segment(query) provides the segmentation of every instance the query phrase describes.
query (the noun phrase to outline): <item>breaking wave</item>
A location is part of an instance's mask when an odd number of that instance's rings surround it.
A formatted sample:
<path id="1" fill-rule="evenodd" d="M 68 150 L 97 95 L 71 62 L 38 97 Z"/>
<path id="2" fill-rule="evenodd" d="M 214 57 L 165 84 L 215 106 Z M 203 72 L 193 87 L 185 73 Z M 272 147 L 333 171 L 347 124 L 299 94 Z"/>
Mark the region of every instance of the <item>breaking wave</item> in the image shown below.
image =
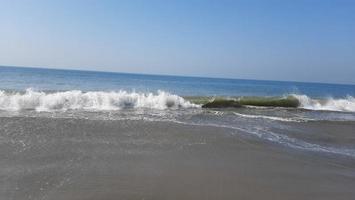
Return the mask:
<path id="1" fill-rule="evenodd" d="M 344 112 L 355 112 L 355 98 L 351 96 L 347 96 L 346 98 L 337 99 L 333 98 L 315 99 L 304 95 L 292 94 L 279 97 L 267 97 L 269 96 L 259 97 L 260 96 L 254 97 L 252 96 L 227 98 L 225 97 L 218 97 L 214 98 L 208 97 L 198 97 L 194 98 L 190 97 L 191 102 L 203 104 L 202 107 L 207 108 L 230 108 L 251 107 L 255 108 L 260 107 L 273 107 L 296 108 L 301 108 L 311 110 L 337 111 Z"/>
<path id="2" fill-rule="evenodd" d="M 305 95 L 291 95 L 298 99 L 298 100 L 300 104 L 299 107 L 302 108 L 312 110 L 336 111 L 349 112 L 355 112 L 355 98 L 351 96 L 349 96 L 343 99 L 335 99 L 331 98 L 325 99 L 313 99 Z"/>
<path id="3" fill-rule="evenodd" d="M 200 107 L 199 106 L 188 101 L 179 96 L 162 91 L 158 91 L 157 93 L 141 93 L 121 91 L 117 92 L 105 92 L 101 91 L 93 92 L 84 92 L 77 90 L 50 93 L 35 91 L 31 89 L 27 89 L 24 93 L 14 92 L 8 92 L 0 90 L 0 110 L 14 111 L 23 110 L 49 111 L 64 110 L 92 110 L 96 111 L 105 110 L 118 110 L 126 108 L 142 108 L 161 109 L 161 110 L 170 108 L 172 109 L 196 107 Z"/>
<path id="4" fill-rule="evenodd" d="M 84 92 L 79 90 L 75 90 L 58 92 L 50 92 L 36 91 L 28 88 L 25 92 L 11 92 L 0 90 L 0 110 L 11 111 L 30 110 L 34 110 L 39 112 L 44 111 L 88 110 L 96 111 L 107 110 L 119 110 L 129 108 L 145 108 L 162 110 L 167 109 L 192 108 L 206 107 L 206 105 L 211 102 L 210 97 L 205 97 L 202 102 L 200 96 L 196 101 L 196 97 L 184 99 L 183 97 L 163 91 L 158 91 L 155 93 L 147 93 L 120 91 L 115 92 L 97 91 Z M 331 98 L 325 99 L 314 99 L 304 95 L 300 95 L 292 94 L 292 95 L 281 97 L 243 97 L 234 101 L 243 106 L 281 107 L 295 107 L 312 110 L 336 111 L 349 112 L 355 112 L 355 98 L 351 96 L 341 99 L 335 99 Z M 222 103 L 232 101 L 228 99 L 224 99 L 217 101 Z M 264 116 L 263 118 L 268 118 L 274 120 L 282 120 L 277 118 Z M 260 116 L 246 116 L 250 118 L 261 118 Z M 281 119 L 284 120 L 294 120 L 292 119 Z M 228 106 L 223 104 L 223 108 Z"/>

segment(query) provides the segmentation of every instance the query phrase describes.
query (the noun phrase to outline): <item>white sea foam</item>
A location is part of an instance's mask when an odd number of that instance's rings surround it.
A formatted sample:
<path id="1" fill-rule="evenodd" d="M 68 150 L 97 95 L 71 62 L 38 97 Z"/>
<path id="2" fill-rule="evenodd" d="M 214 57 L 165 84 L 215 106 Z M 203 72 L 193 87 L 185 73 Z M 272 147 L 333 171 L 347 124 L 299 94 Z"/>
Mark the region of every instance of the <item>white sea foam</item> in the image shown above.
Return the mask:
<path id="1" fill-rule="evenodd" d="M 126 108 L 147 108 L 163 110 L 169 108 L 173 109 L 182 108 L 195 108 L 201 106 L 192 103 L 177 95 L 162 91 L 159 91 L 155 93 L 143 93 L 122 91 L 114 92 L 97 91 L 87 92 L 76 90 L 49 93 L 47 92 L 35 91 L 31 89 L 27 89 L 24 93 L 14 92 L 7 92 L 0 89 L 0 110 L 14 111 L 23 110 L 49 111 L 62 110 L 93 110 L 97 111 L 104 110 L 118 110 Z M 291 95 L 300 101 L 300 108 L 315 110 L 342 111 L 351 112 L 355 112 L 355 98 L 351 96 L 341 99 L 336 99 L 330 98 L 321 100 L 317 99 L 313 99 L 305 95 Z M 293 121 L 293 119 L 273 117 L 269 116 L 257 116 L 251 115 L 242 117 L 257 118 L 266 118 L 272 120 L 289 121 Z"/>
<path id="2" fill-rule="evenodd" d="M 343 99 L 336 99 L 330 98 L 322 100 L 313 99 L 305 95 L 291 95 L 298 99 L 300 103 L 300 107 L 305 109 L 316 110 L 338 111 L 353 112 L 355 112 L 355 98 L 351 96 L 349 96 Z"/>
<path id="3" fill-rule="evenodd" d="M 271 131 L 264 127 L 240 127 L 232 125 L 227 125 L 211 123 L 197 123 L 189 122 L 173 121 L 176 123 L 199 126 L 207 126 L 225 128 L 234 130 L 238 131 L 235 133 L 246 133 L 251 134 L 260 138 L 263 139 L 293 148 L 298 149 L 310 151 L 328 153 L 342 155 L 351 157 L 355 158 L 355 150 L 353 149 L 324 146 L 317 144 L 310 143 L 305 141 L 289 137 L 283 134 L 279 134 Z"/>
<path id="4" fill-rule="evenodd" d="M 243 114 L 235 112 L 233 113 L 236 115 L 244 118 L 261 119 L 266 119 L 276 121 L 294 122 L 303 122 L 308 121 L 311 119 L 299 118 L 286 118 L 273 116 L 259 115 L 255 115 Z"/>
<path id="5" fill-rule="evenodd" d="M 197 105 L 189 102 L 179 96 L 162 91 L 158 91 L 157 93 L 141 93 L 121 91 L 117 92 L 105 92 L 101 91 L 95 92 L 83 92 L 78 90 L 50 93 L 35 91 L 28 88 L 25 93 L 13 93 L 2 91 L 0 89 L 0 110 L 14 111 L 23 110 L 50 111 L 61 110 L 94 110 L 98 111 L 103 110 L 118 110 L 126 108 L 140 108 L 163 109 L 173 109 L 181 108 L 200 107 Z"/>

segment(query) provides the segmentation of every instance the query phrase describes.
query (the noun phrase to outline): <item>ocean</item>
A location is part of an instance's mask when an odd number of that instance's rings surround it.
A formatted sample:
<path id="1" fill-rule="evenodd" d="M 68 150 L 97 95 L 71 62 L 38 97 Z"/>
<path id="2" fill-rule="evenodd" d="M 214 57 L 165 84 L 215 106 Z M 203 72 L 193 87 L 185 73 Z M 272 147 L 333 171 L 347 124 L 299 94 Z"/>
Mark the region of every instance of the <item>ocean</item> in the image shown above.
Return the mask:
<path id="1" fill-rule="evenodd" d="M 355 172 L 355 85 L 251 80 L 151 75 L 69 70 L 10 67 L 2 66 L 0 70 L 0 167 L 0 199 L 239 199 L 349 199 L 354 198 Z M 243 102 L 242 106 L 234 107 L 225 106 L 205 109 L 204 104 L 216 100 Z M 284 106 L 277 101 L 297 101 L 296 106 Z"/>

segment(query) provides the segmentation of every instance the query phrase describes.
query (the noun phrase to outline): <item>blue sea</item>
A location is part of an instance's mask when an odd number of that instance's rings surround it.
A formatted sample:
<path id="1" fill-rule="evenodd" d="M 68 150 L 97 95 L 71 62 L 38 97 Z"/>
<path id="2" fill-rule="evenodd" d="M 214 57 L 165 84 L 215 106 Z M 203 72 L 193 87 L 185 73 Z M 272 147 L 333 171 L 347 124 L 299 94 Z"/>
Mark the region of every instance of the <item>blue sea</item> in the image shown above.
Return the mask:
<path id="1" fill-rule="evenodd" d="M 29 88 L 39 91 L 66 91 L 70 90 L 93 91 L 120 91 L 118 90 L 141 92 L 156 92 L 160 90 L 183 96 L 280 96 L 290 94 L 299 94 L 306 95 L 313 98 L 345 98 L 349 96 L 355 96 L 355 85 L 330 84 L 320 83 L 289 82 L 281 81 L 251 80 L 212 78 L 173 76 L 120 73 L 72 70 L 50 69 L 11 67 L 0 67 L 0 89 L 5 90 L 10 90 L 23 91 Z"/>
<path id="2" fill-rule="evenodd" d="M 183 107 L 194 107 L 183 97 L 188 97 L 189 100 L 199 97 L 204 97 L 213 100 L 213 98 L 262 97 L 275 97 L 284 98 L 292 96 L 300 102 L 299 108 L 311 110 L 317 110 L 351 112 L 355 112 L 355 85 L 293 82 L 212 78 L 171 76 L 102 72 L 70 70 L 11 67 L 0 67 L 0 89 L 1 93 L 0 100 L 0 109 L 5 110 L 69 110 L 81 109 L 92 110 L 105 110 L 127 108 L 158 108 Z"/>
<path id="3" fill-rule="evenodd" d="M 336 153 L 355 157 L 355 147 L 351 145 L 328 144 L 324 146 L 318 141 L 308 141 L 308 137 L 298 139 L 298 135 L 287 135 L 292 130 L 299 130 L 299 124 L 326 123 L 355 123 L 355 85 L 271 81 L 172 76 L 134 74 L 70 70 L 9 67 L 0 67 L 0 117 L 10 117 L 79 118 L 98 120 L 121 120 L 166 121 L 193 125 L 226 127 L 248 133 L 259 138 L 296 148 L 329 153 Z M 262 106 L 248 105 L 238 108 L 202 108 L 204 103 L 213 101 L 218 98 L 223 98 L 227 100 L 238 100 L 242 98 L 275 98 L 281 100 L 296 99 L 300 104 L 296 107 Z M 319 125 L 320 130 L 314 132 L 320 138 L 323 126 Z"/>

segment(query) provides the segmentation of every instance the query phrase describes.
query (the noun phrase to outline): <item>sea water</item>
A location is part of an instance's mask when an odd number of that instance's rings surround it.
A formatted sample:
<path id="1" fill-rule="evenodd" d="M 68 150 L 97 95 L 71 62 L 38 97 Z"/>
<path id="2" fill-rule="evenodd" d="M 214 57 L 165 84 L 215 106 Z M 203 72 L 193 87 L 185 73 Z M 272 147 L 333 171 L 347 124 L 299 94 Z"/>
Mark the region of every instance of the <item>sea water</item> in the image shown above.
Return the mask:
<path id="1" fill-rule="evenodd" d="M 334 143 L 330 139 L 326 144 L 322 143 L 324 138 L 322 124 L 333 123 L 355 123 L 355 85 L 270 81 L 211 78 L 150 75 L 86 71 L 49 69 L 9 67 L 0 67 L 0 117 L 10 117 L 79 118 L 101 120 L 130 120 L 163 121 L 201 126 L 209 126 L 224 127 L 262 139 L 297 149 L 339 154 L 355 158 L 355 148 L 352 143 Z M 205 109 L 193 99 L 206 98 L 211 101 L 215 98 L 266 97 L 286 98 L 291 96 L 299 101 L 299 108 L 262 107 L 248 106 L 240 108 Z M 307 137 L 299 137 L 289 133 L 298 129 L 299 124 L 316 123 L 320 123 L 318 129 L 310 133 L 323 139 L 311 140 Z M 331 137 L 338 138 L 337 134 Z"/>

